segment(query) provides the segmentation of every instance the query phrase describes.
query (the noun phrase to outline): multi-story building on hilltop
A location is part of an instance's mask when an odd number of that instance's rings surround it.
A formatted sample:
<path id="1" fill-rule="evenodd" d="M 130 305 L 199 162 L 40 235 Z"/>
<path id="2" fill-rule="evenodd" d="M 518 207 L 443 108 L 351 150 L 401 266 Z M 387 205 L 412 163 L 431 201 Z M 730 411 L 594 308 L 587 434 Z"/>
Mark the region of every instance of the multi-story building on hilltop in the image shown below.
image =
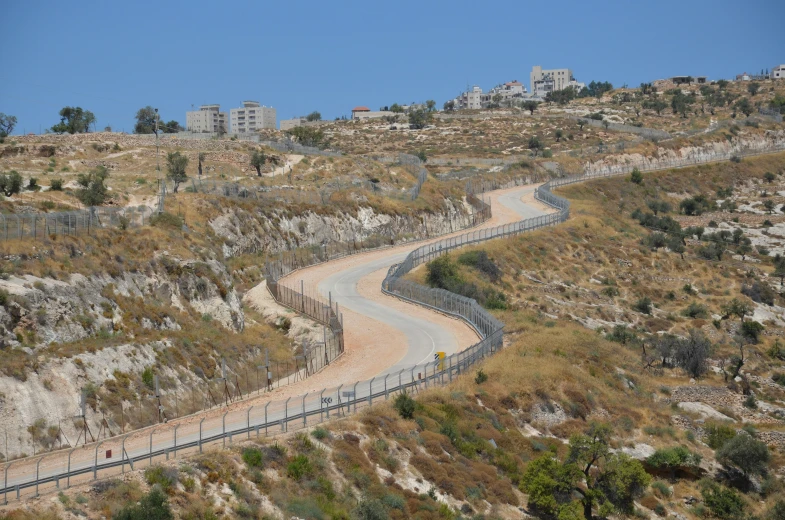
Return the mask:
<path id="1" fill-rule="evenodd" d="M 276 129 L 276 109 L 272 107 L 261 106 L 259 102 L 255 101 L 244 101 L 242 108 L 235 108 L 230 110 L 230 118 L 231 132 L 239 134 L 246 133 L 252 133 L 262 128 Z"/>
<path id="2" fill-rule="evenodd" d="M 571 69 L 557 69 L 543 70 L 541 66 L 534 66 L 530 75 L 531 93 L 538 98 L 544 98 L 549 92 L 561 90 L 570 87 L 580 90 L 586 85 L 575 80 Z"/>
<path id="3" fill-rule="evenodd" d="M 201 133 L 226 133 L 228 126 L 228 120 L 226 112 L 221 112 L 219 104 L 201 105 L 198 111 L 186 111 L 186 130 L 190 132 Z"/>

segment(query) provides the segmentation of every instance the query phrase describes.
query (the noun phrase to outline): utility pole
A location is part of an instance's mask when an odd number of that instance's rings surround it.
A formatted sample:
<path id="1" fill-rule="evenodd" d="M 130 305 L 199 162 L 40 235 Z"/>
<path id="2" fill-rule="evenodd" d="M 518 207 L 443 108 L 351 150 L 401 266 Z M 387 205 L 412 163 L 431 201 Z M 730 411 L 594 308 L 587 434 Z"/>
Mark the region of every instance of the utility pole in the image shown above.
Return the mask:
<path id="1" fill-rule="evenodd" d="M 156 168 L 159 173 L 159 178 L 160 176 L 159 153 L 159 143 L 158 139 L 159 125 L 159 121 L 160 117 L 158 112 L 158 108 L 154 108 L 156 120 L 155 124 L 156 146 Z"/>

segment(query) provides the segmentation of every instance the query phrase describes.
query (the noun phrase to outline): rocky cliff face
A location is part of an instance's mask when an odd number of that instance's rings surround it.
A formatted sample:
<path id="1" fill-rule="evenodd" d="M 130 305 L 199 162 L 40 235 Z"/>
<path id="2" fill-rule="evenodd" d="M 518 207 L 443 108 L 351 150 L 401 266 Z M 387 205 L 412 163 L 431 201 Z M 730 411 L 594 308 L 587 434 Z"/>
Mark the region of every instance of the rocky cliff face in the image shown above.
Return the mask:
<path id="1" fill-rule="evenodd" d="M 244 254 L 260 252 L 276 253 L 297 247 L 322 244 L 326 242 L 359 242 L 374 238 L 381 239 L 395 238 L 396 241 L 423 238 L 447 233 L 466 227 L 469 222 L 470 207 L 465 204 L 457 204 L 445 199 L 445 206 L 439 211 L 416 216 L 380 214 L 369 207 L 360 207 L 355 213 L 343 212 L 333 215 L 321 215 L 311 211 L 296 215 L 279 214 L 271 218 L 261 216 L 237 207 L 225 209 L 223 213 L 209 222 L 211 229 L 224 240 L 223 253 L 227 258 Z"/>
<path id="2" fill-rule="evenodd" d="M 677 162 L 683 161 L 685 165 L 697 162 L 707 162 L 721 158 L 725 159 L 736 154 L 741 155 L 746 152 L 755 151 L 761 152 L 775 148 L 785 148 L 785 130 L 770 130 L 760 134 L 740 134 L 733 138 L 692 146 L 686 146 L 675 150 L 659 147 L 652 155 L 643 155 L 638 153 L 609 155 L 598 161 L 586 164 L 586 171 L 592 172 L 599 172 L 608 167 L 623 165 L 636 166 L 642 169 L 654 169 L 671 167 Z"/>
<path id="3" fill-rule="evenodd" d="M 23 348 L 29 355 L 48 344 L 74 342 L 103 333 L 111 333 L 124 329 L 133 336 L 133 329 L 180 330 L 177 313 L 165 311 L 183 310 L 189 307 L 200 314 L 207 314 L 229 330 L 240 331 L 245 323 L 240 298 L 232 286 L 231 278 L 225 266 L 214 259 L 203 262 L 183 261 L 161 253 L 149 266 L 146 272 L 119 272 L 114 275 L 102 274 L 89 275 L 73 274 L 66 280 L 36 277 L 31 275 L 13 276 L 0 280 L 0 291 L 4 291 L 6 301 L 0 308 L 0 348 Z M 139 299 L 156 302 L 164 311 L 154 314 L 139 312 L 136 303 Z"/>

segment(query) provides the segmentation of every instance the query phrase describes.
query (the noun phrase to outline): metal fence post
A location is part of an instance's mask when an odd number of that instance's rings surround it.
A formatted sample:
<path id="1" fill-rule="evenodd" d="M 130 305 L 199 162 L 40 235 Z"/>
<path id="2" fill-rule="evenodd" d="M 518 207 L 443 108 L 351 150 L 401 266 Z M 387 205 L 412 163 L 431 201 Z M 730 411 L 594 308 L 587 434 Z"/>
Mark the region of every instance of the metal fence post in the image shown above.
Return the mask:
<path id="1" fill-rule="evenodd" d="M 385 377 L 384 384 L 385 400 L 388 400 L 389 398 L 388 388 L 387 381 L 389 375 L 388 373 Z"/>
<path id="2" fill-rule="evenodd" d="M 308 392 L 303 396 L 302 401 L 302 409 L 303 423 L 303 427 L 307 427 L 307 419 L 305 407 L 305 403 L 306 399 L 310 392 Z"/>
<path id="3" fill-rule="evenodd" d="M 67 471 L 67 478 L 66 488 L 67 490 L 70 486 L 70 479 L 71 457 L 72 453 L 76 450 L 76 446 L 70 450 L 68 454 Z"/>
<path id="4" fill-rule="evenodd" d="M 153 435 L 155 431 L 155 427 L 150 431 L 149 440 L 149 464 L 152 465 L 152 451 L 153 453 L 152 446 L 152 441 Z"/>
<path id="5" fill-rule="evenodd" d="M 103 444 L 103 440 L 96 445 L 94 455 L 93 477 L 93 481 L 97 479 L 98 454 L 97 456 L 99 447 Z"/>
<path id="6" fill-rule="evenodd" d="M 226 435 L 225 418 L 229 411 L 226 411 L 222 416 L 222 441 L 224 448 L 226 444 Z"/>
<path id="7" fill-rule="evenodd" d="M 373 390 L 372 388 L 373 382 L 375 379 L 375 377 L 371 379 L 369 383 L 369 394 L 368 398 L 369 402 L 369 406 L 372 406 L 373 396 Z"/>
<path id="8" fill-rule="evenodd" d="M 324 406 L 324 402 L 323 395 L 326 390 L 326 388 L 320 392 L 320 423 L 323 422 Z M 328 418 L 329 416 L 329 405 L 327 410 L 328 414 Z"/>
<path id="9" fill-rule="evenodd" d="M 288 403 L 291 399 L 291 397 L 287 398 L 287 399 L 285 403 L 285 408 L 284 427 L 284 431 L 288 430 Z"/>
<path id="10" fill-rule="evenodd" d="M 174 453 L 173 455 L 176 459 L 177 455 L 177 431 L 180 425 L 181 424 L 177 424 L 174 426 L 173 437 L 173 451 Z"/>
<path id="11" fill-rule="evenodd" d="M 250 439 L 250 430 L 251 432 L 250 423 L 250 414 L 254 406 L 250 406 L 248 409 L 247 414 L 247 438 Z"/>
<path id="12" fill-rule="evenodd" d="M 265 436 L 267 436 L 268 432 L 268 408 L 270 404 L 269 400 L 265 405 Z"/>
<path id="13" fill-rule="evenodd" d="M 7 502 L 8 484 L 8 477 L 11 466 L 13 465 L 15 461 L 11 461 L 6 465 L 4 475 L 4 501 L 3 505 L 7 505 L 8 501 Z M 69 470 L 70 468 L 70 452 L 69 454 Z M 7 458 L 7 453 L 6 456 Z"/>
<path id="14" fill-rule="evenodd" d="M 205 420 L 205 418 L 200 419 L 199 428 L 199 439 L 198 443 L 199 449 L 199 453 L 202 453 L 202 425 Z"/>
<path id="15" fill-rule="evenodd" d="M 354 410 L 356 413 L 357 409 L 357 403 L 358 399 L 356 391 L 359 383 L 359 381 L 354 384 L 353 390 Z"/>

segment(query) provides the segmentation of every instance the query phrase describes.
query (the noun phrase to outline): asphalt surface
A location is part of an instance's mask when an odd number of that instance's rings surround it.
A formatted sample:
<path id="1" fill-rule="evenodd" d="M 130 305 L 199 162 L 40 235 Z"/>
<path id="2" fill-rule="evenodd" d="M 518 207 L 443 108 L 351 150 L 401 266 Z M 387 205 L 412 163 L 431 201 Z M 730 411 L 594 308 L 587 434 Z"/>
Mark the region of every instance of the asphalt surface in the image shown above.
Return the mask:
<path id="1" fill-rule="evenodd" d="M 358 284 L 361 279 L 381 269 L 388 269 L 391 265 L 401 262 L 408 253 L 402 253 L 381 259 L 364 263 L 336 273 L 319 283 L 318 288 L 321 294 L 326 297 L 328 293 L 332 293 L 333 299 L 343 307 L 389 325 L 403 332 L 407 339 L 407 352 L 395 365 L 381 372 L 381 374 L 396 373 L 405 367 L 431 361 L 435 352 L 442 351 L 449 355 L 457 352 L 460 348 L 451 332 L 440 326 L 423 319 L 416 318 L 388 307 L 383 304 L 365 298 L 358 293 Z M 533 192 L 535 187 L 527 186 L 513 192 L 500 195 L 498 199 L 501 204 L 520 215 L 520 220 L 545 214 L 546 213 L 521 201 L 522 197 Z"/>
<path id="2" fill-rule="evenodd" d="M 386 269 L 404 259 L 409 252 L 404 252 L 381 259 L 368 261 L 337 272 L 320 283 L 318 287 L 322 295 L 332 291 L 333 298 L 342 306 L 401 330 L 407 338 L 407 352 L 395 365 L 386 369 L 369 381 L 328 389 L 322 394 L 312 393 L 304 399 L 300 396 L 284 403 L 277 401 L 268 402 L 268 407 L 258 405 L 229 412 L 221 418 L 213 417 L 205 421 L 199 433 L 198 421 L 184 424 L 177 437 L 177 446 L 219 435 L 224 432 L 262 425 L 262 434 L 266 423 L 272 432 L 271 423 L 307 413 L 316 416 L 341 414 L 347 411 L 345 407 L 337 408 L 348 399 L 383 399 L 387 387 L 418 380 L 418 373 L 424 370 L 423 364 L 431 362 L 436 351 L 444 351 L 448 356 L 461 350 L 453 334 L 448 330 L 427 320 L 414 317 L 386 306 L 382 303 L 366 299 L 358 293 L 358 284 L 361 279 L 381 269 Z M 127 455 L 123 455 L 120 438 L 110 439 L 98 448 L 91 446 L 74 450 L 70 465 L 71 470 L 92 468 L 95 463 L 102 464 L 112 460 L 140 457 L 159 450 L 173 449 L 175 441 L 172 427 L 162 427 L 156 436 L 155 429 L 136 432 L 126 445 Z M 499 203 L 518 214 L 520 219 L 544 215 L 542 211 L 523 202 L 521 198 L 532 193 L 535 187 L 527 186 L 498 196 Z M 62 474 L 69 468 L 68 459 L 62 451 L 44 456 L 38 473 L 40 478 Z M 11 469 L 0 483 L 0 488 L 5 487 L 5 477 L 11 491 L 14 485 L 32 481 L 37 477 L 34 468 L 27 466 L 15 471 Z M 112 449 L 112 459 L 107 458 L 107 449 Z"/>

